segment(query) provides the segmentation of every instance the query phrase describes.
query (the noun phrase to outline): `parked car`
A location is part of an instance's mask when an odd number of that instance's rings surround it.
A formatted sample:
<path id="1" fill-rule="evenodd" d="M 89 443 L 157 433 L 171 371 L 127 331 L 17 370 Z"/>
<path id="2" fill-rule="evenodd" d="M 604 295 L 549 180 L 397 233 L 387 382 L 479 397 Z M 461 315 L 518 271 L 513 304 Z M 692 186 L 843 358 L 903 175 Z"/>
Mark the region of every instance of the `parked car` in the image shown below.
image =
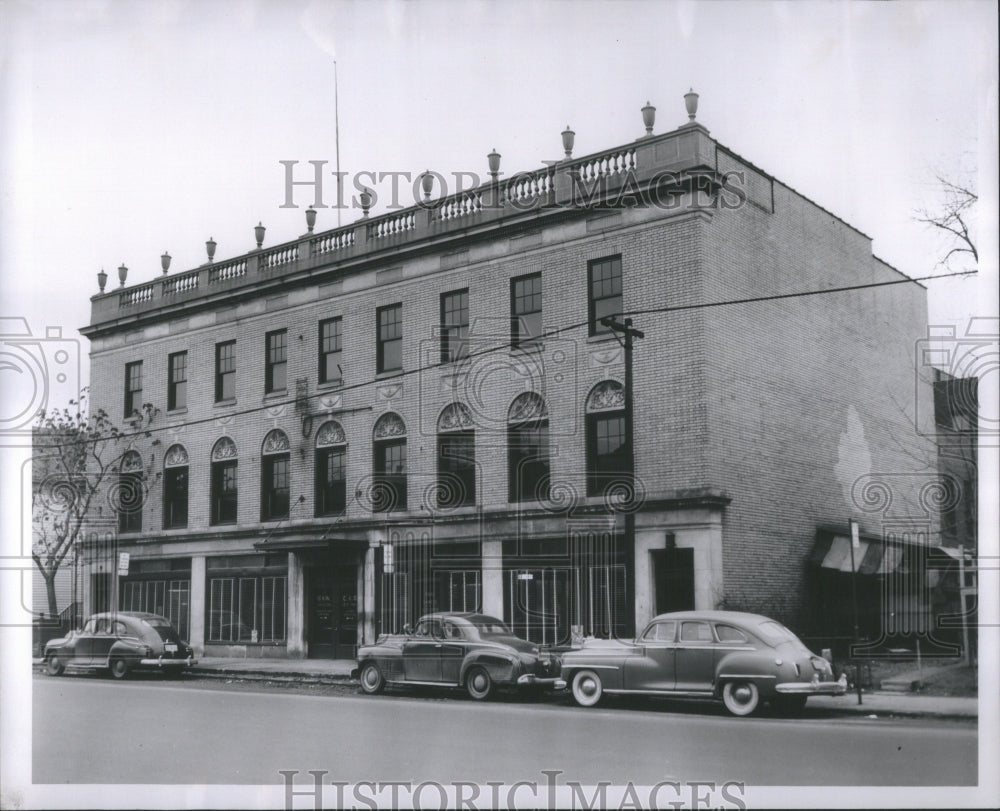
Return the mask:
<path id="1" fill-rule="evenodd" d="M 193 650 L 183 641 L 168 619 L 152 613 L 120 611 L 94 614 L 88 620 L 83 629 L 70 632 L 67 636 L 49 641 L 44 648 L 44 657 L 48 674 L 56 677 L 70 670 L 107 669 L 116 680 L 126 677 L 133 670 L 150 669 L 172 674 L 178 674 L 196 663 Z"/>
<path id="2" fill-rule="evenodd" d="M 812 653 L 793 633 L 776 621 L 760 615 L 727 611 L 689 611 L 657 615 L 634 641 L 587 640 L 582 648 L 565 653 L 562 658 L 562 676 L 570 685 L 575 702 L 586 707 L 595 706 L 605 694 L 640 694 L 721 699 L 729 712 L 740 717 L 753 714 L 764 701 L 785 712 L 801 711 L 810 695 L 843 695 L 846 691 L 846 677 L 835 680 L 830 662 Z"/>
<path id="3" fill-rule="evenodd" d="M 378 694 L 388 684 L 413 684 L 464 687 L 472 698 L 479 700 L 487 699 L 499 685 L 513 685 L 524 690 L 538 691 L 565 688 L 566 684 L 560 677 L 559 658 L 516 636 L 499 618 L 477 613 L 434 613 L 421 618 L 414 630 L 404 626 L 404 633 L 381 636 L 374 645 L 362 646 L 358 652 L 358 666 L 353 675 L 359 679 L 362 690 L 368 694 Z"/>

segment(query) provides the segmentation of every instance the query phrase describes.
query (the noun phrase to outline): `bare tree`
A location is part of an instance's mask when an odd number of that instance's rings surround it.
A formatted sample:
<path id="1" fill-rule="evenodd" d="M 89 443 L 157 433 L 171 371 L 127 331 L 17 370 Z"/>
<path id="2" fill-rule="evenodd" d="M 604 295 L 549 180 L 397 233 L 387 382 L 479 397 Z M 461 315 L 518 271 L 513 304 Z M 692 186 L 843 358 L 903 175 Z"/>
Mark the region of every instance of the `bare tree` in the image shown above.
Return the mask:
<path id="1" fill-rule="evenodd" d="M 920 209 L 915 214 L 914 219 L 946 234 L 948 241 L 951 246 L 938 265 L 948 267 L 953 256 L 969 255 L 978 266 L 978 253 L 976 248 L 973 219 L 978 196 L 971 182 L 957 182 L 949 179 L 941 173 L 936 173 L 935 179 L 940 197 L 938 204 L 932 209 Z"/>
<path id="2" fill-rule="evenodd" d="M 117 473 L 123 456 L 140 436 L 150 436 L 146 429 L 157 410 L 148 403 L 134 416 L 127 431 L 119 429 L 102 409 L 88 416 L 84 404 L 85 395 L 78 401 L 70 401 L 71 409 L 39 413 L 33 433 L 32 559 L 45 581 L 49 614 L 57 615 L 56 576 L 60 567 L 82 538 L 89 518 L 101 497 L 107 491 L 110 477 Z M 112 501 L 119 501 L 126 497 L 119 493 Z"/>

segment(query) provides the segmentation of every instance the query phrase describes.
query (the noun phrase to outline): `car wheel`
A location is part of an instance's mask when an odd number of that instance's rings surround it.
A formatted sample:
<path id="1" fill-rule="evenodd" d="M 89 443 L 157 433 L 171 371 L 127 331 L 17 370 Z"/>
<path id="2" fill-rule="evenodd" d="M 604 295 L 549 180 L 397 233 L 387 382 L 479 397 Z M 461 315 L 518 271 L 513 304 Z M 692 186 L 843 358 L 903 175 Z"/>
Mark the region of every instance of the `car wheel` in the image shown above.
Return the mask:
<path id="1" fill-rule="evenodd" d="M 468 672 L 464 683 L 469 694 L 473 699 L 480 700 L 484 700 L 488 698 L 493 691 L 493 682 L 487 670 L 481 666 L 474 666 Z"/>
<path id="2" fill-rule="evenodd" d="M 126 660 L 117 657 L 110 662 L 110 671 L 113 678 L 120 680 L 126 677 L 129 669 Z"/>
<path id="3" fill-rule="evenodd" d="M 737 716 L 748 716 L 756 711 L 760 702 L 759 690 L 753 682 L 743 681 L 732 681 L 726 683 L 723 690 L 723 700 L 728 711 Z"/>
<path id="4" fill-rule="evenodd" d="M 774 708 L 780 713 L 792 715 L 796 715 L 802 712 L 806 705 L 808 696 L 802 695 L 785 695 L 774 698 Z"/>
<path id="5" fill-rule="evenodd" d="M 374 695 L 382 692 L 385 686 L 385 680 L 378 666 L 375 663 L 369 662 L 363 666 L 359 676 L 360 685 L 363 692 L 370 695 Z"/>
<path id="6" fill-rule="evenodd" d="M 580 670 L 574 677 L 572 683 L 572 693 L 575 700 L 580 706 L 589 707 L 595 706 L 601 699 L 603 694 L 603 687 L 600 677 L 593 670 Z"/>
<path id="7" fill-rule="evenodd" d="M 65 671 L 65 665 L 61 658 L 56 654 L 50 654 L 46 661 L 46 671 L 49 676 L 61 676 Z"/>

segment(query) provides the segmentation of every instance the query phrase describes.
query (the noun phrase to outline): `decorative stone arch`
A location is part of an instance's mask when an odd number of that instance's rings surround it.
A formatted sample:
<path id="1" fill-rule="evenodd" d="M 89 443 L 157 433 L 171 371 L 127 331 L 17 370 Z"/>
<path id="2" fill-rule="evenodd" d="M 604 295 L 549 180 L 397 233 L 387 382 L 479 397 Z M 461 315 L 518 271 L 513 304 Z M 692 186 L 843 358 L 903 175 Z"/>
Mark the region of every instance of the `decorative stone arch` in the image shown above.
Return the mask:
<path id="1" fill-rule="evenodd" d="M 518 395 L 513 401 L 508 411 L 508 424 L 516 424 L 547 419 L 548 415 L 545 399 L 535 392 L 529 391 Z"/>
<path id="2" fill-rule="evenodd" d="M 142 462 L 140 454 L 134 450 L 129 450 L 123 455 L 120 466 L 120 473 L 142 473 Z"/>
<path id="3" fill-rule="evenodd" d="M 472 415 L 469 409 L 465 404 L 458 402 L 454 402 L 444 407 L 440 414 L 437 423 L 437 431 L 440 433 L 472 429 L 474 426 Z"/>
<path id="4" fill-rule="evenodd" d="M 189 458 L 185 448 L 180 444 L 173 444 L 167 451 L 165 455 L 163 464 L 165 469 L 171 468 L 184 467 L 189 464 Z"/>
<path id="5" fill-rule="evenodd" d="M 287 453 L 290 449 L 290 444 L 287 436 L 281 429 L 272 429 L 265 437 L 262 446 L 262 455 L 270 455 L 282 453 Z"/>
<path id="6" fill-rule="evenodd" d="M 224 461 L 232 459 L 236 459 L 238 455 L 236 446 L 233 440 L 227 436 L 223 436 L 214 444 L 211 454 L 211 462 Z"/>
<path id="7" fill-rule="evenodd" d="M 394 412 L 387 412 L 380 417 L 375 424 L 373 431 L 373 439 L 377 441 L 382 440 L 400 438 L 406 438 L 406 428 L 405 423 L 401 417 Z"/>
<path id="8" fill-rule="evenodd" d="M 330 420 L 321 425 L 317 432 L 316 440 L 315 444 L 317 448 L 323 448 L 347 445 L 346 435 L 342 426 L 337 420 Z"/>
<path id="9" fill-rule="evenodd" d="M 586 400 L 585 409 L 586 413 L 592 413 L 621 410 L 625 408 L 624 386 L 616 380 L 606 380 L 600 382 L 592 388 Z"/>

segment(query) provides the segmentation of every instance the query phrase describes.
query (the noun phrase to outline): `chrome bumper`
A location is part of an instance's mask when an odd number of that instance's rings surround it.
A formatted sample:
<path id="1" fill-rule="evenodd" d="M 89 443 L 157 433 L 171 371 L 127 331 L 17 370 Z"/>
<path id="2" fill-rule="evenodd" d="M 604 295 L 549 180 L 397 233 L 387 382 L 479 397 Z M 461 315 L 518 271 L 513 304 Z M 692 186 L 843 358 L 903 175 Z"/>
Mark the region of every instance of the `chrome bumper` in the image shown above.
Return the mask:
<path id="1" fill-rule="evenodd" d="M 168 667 L 190 667 L 197 664 L 197 660 L 190 656 L 185 659 L 166 659 L 162 657 L 156 658 L 145 658 L 140 660 L 140 666 L 149 667 L 157 667 L 161 668 Z"/>
<path id="2" fill-rule="evenodd" d="M 811 682 L 801 682 L 781 683 L 776 685 L 775 689 L 778 693 L 785 694 L 812 695 L 842 695 L 846 693 L 847 687 L 847 681 L 846 674 L 842 674 L 838 681 L 819 682 L 818 676 L 814 676 Z"/>
<path id="3" fill-rule="evenodd" d="M 566 688 L 566 684 L 565 680 L 556 677 L 548 678 L 539 677 L 534 674 L 523 674 L 517 680 L 517 686 L 537 686 L 548 687 L 555 690 L 561 690 Z"/>

